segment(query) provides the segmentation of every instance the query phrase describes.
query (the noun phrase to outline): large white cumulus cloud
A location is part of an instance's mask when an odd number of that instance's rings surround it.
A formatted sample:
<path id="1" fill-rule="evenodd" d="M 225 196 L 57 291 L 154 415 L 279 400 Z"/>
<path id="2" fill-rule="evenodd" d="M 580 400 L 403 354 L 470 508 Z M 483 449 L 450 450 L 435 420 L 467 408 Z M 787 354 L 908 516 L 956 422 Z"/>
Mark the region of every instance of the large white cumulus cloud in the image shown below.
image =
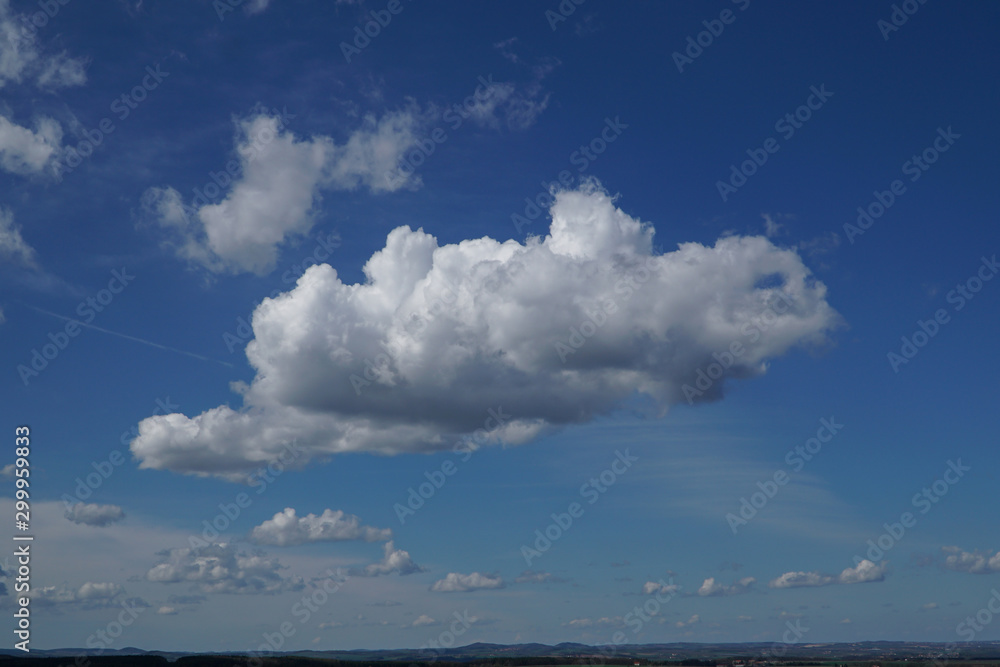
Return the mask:
<path id="1" fill-rule="evenodd" d="M 328 264 L 311 267 L 291 291 L 260 303 L 252 318 L 254 337 L 245 350 L 257 374 L 250 387 L 242 387 L 244 409 L 220 406 L 193 417 L 177 414 L 150 417 L 142 421 L 131 449 L 145 467 L 236 478 L 273 457 L 292 439 L 308 454 L 298 461 L 344 452 L 424 452 L 452 447 L 456 440 L 481 428 L 479 442 L 524 443 L 548 428 L 586 421 L 614 409 L 638 392 L 653 400 L 661 412 L 686 398 L 683 388 L 737 340 L 744 351 L 697 400 L 718 399 L 726 380 L 765 373 L 767 361 L 798 345 L 822 344 L 840 318 L 826 301 L 825 286 L 814 279 L 795 251 L 779 248 L 763 237 L 724 237 L 712 247 L 690 242 L 662 255 L 653 250 L 653 227 L 622 212 L 596 181 L 555 195 L 550 234 L 523 243 L 482 238 L 442 246 L 422 229 L 396 228 L 365 266 L 366 282 L 346 285 Z"/>

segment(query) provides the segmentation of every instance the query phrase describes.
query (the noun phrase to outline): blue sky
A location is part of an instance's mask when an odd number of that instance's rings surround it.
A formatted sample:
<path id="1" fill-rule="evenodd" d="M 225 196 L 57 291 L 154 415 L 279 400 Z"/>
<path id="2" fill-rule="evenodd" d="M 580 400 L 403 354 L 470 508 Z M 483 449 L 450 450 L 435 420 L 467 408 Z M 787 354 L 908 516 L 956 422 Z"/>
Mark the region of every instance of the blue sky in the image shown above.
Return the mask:
<path id="1" fill-rule="evenodd" d="M 1000 582 L 995 506 L 995 340 L 998 300 L 996 31 L 1000 9 L 985 3 L 705 3 L 450 3 L 288 0 L 68 3 L 2 1 L 0 60 L 0 335 L 10 459 L 3 482 L 13 503 L 14 426 L 31 426 L 33 645 L 254 651 L 285 624 L 282 648 L 421 647 L 431 642 L 628 641 L 780 641 L 790 622 L 809 629 L 798 641 L 999 639 L 998 625 L 966 626 Z M 102 636 L 127 608 L 139 610 L 118 637 Z M 659 611 L 639 624 L 629 614 L 646 603 Z M 3 605 L 15 608 L 10 561 Z"/>

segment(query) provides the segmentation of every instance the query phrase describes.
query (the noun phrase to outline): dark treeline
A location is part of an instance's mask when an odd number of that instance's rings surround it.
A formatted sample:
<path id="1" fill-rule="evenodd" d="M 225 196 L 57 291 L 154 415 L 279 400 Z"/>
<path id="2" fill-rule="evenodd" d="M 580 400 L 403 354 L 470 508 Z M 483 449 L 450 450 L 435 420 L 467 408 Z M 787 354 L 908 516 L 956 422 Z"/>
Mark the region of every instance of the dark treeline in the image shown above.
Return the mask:
<path id="1" fill-rule="evenodd" d="M 593 667 L 600 665 L 632 665 L 637 662 L 643 667 L 712 667 L 730 664 L 734 658 L 714 660 L 693 659 L 673 660 L 656 660 L 637 658 L 633 656 L 594 656 L 531 657 L 488 657 L 439 659 L 434 661 L 384 660 L 346 660 L 288 655 L 260 658 L 251 664 L 247 655 L 193 655 L 180 657 L 173 662 L 160 655 L 89 656 L 85 667 L 446 667 L 450 666 L 473 667 L 544 667 L 582 665 Z M 39 657 L 29 658 L 0 656 L 1 667 L 74 667 L 74 658 Z M 842 661 L 823 661 L 802 657 L 788 657 L 776 663 L 788 667 L 849 667 Z M 935 667 L 931 661 L 911 660 L 901 663 L 860 659 L 849 661 L 850 667 L 873 667 L 877 664 L 887 667 Z M 949 658 L 949 667 L 1000 667 L 1000 661 L 996 658 L 966 660 L 957 658 Z"/>

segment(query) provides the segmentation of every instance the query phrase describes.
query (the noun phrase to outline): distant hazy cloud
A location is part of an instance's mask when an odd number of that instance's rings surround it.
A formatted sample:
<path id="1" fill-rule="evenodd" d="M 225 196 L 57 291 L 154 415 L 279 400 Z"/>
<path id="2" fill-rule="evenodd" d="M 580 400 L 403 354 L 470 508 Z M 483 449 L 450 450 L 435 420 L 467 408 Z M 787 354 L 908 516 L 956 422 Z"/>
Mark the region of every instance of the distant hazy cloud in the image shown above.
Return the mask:
<path id="1" fill-rule="evenodd" d="M 100 527 L 104 527 L 122 520 L 125 516 L 123 509 L 119 506 L 111 504 L 91 504 L 79 502 L 66 510 L 64 516 L 73 523 Z"/>
<path id="2" fill-rule="evenodd" d="M 269 558 L 261 554 L 240 552 L 232 545 L 221 543 L 205 547 L 170 549 L 159 554 L 161 561 L 146 573 L 146 579 L 151 582 L 192 584 L 202 593 L 248 594 L 270 594 L 304 589 L 304 583 L 300 577 L 285 577 L 281 575 L 282 566 L 277 559 Z"/>

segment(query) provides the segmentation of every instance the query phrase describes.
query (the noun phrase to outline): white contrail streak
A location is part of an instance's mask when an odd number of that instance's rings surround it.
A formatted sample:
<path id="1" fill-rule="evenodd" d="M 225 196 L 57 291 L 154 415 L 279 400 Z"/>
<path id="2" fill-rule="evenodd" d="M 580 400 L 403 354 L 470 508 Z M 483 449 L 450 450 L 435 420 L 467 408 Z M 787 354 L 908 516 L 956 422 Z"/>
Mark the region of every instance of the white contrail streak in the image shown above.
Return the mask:
<path id="1" fill-rule="evenodd" d="M 74 322 L 83 327 L 92 329 L 134 341 L 165 350 L 172 351 L 192 357 L 200 360 L 218 363 L 228 367 L 234 367 L 231 363 L 209 358 L 204 356 L 172 347 L 113 331 L 54 313 L 28 304 L 24 304 L 38 312 L 66 321 Z"/>

